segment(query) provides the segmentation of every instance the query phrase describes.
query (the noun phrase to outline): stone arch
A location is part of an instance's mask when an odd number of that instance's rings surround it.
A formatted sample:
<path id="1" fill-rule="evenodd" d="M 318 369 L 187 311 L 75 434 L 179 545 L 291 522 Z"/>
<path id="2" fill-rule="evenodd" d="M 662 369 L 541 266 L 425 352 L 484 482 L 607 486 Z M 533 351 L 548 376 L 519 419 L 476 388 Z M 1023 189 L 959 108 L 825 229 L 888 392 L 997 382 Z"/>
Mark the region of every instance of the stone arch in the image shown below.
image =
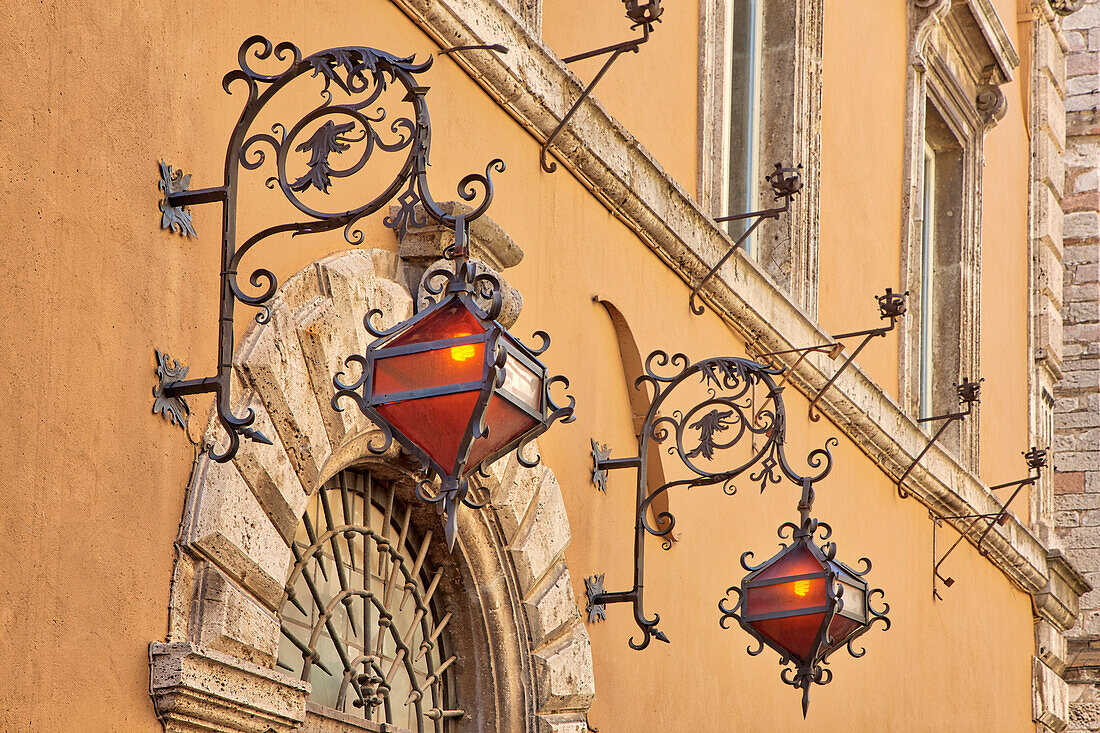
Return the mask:
<path id="1" fill-rule="evenodd" d="M 166 731 L 238 730 L 262 733 L 298 730 L 306 718 L 307 685 L 275 668 L 280 633 L 277 615 L 291 558 L 290 545 L 310 495 L 342 469 L 355 466 L 386 474 L 393 480 L 411 481 L 414 466 L 396 447 L 380 458 L 366 449 L 377 430 L 358 410 L 331 410 L 332 378 L 347 354 L 364 352 L 368 336 L 360 318 L 372 307 L 382 308 L 392 324 L 409 316 L 413 307 L 401 259 L 384 250 L 351 250 L 321 259 L 290 278 L 272 299 L 270 322 L 250 325 L 233 356 L 238 415 L 250 406 L 257 413 L 256 427 L 273 440 L 270 446 L 244 440 L 234 460 L 221 465 L 202 456 L 194 468 L 177 545 L 180 551 L 172 582 L 168 640 L 150 645 L 151 697 Z M 590 641 L 579 614 L 564 556 L 571 536 L 559 485 L 549 467 L 523 468 L 512 456 L 493 465 L 485 482 L 493 497 L 489 508 L 462 513 L 455 561 L 466 589 L 472 630 L 466 665 L 480 682 L 473 705 L 478 732 L 582 733 L 594 693 Z M 206 440 L 218 439 L 213 416 L 206 431 Z"/>

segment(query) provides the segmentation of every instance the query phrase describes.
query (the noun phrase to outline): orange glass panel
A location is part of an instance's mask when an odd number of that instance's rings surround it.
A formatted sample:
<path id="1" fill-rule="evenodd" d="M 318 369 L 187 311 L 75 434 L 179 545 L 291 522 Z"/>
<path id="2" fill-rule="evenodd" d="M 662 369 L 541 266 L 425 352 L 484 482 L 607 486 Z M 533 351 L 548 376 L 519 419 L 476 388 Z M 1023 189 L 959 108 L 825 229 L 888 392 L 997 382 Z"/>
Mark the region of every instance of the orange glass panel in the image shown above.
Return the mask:
<path id="1" fill-rule="evenodd" d="M 380 349 L 376 354 L 374 369 L 373 395 L 383 395 L 455 384 L 482 381 L 484 373 L 484 342 L 396 356 L 385 356 L 385 349 Z"/>
<path id="2" fill-rule="evenodd" d="M 837 646 L 842 643 L 855 631 L 862 626 L 860 623 L 854 620 L 838 614 L 834 618 L 830 625 L 829 631 L 830 635 L 833 640 L 833 646 Z"/>
<path id="3" fill-rule="evenodd" d="M 465 392 L 410 400 L 377 406 L 377 411 L 388 421 L 425 452 L 438 464 L 449 472 L 453 470 L 461 443 L 471 420 L 480 391 Z"/>
<path id="4" fill-rule="evenodd" d="M 805 545 L 799 544 L 774 564 L 757 575 L 753 580 L 762 580 L 813 573 L 823 572 L 823 566 Z"/>
<path id="5" fill-rule="evenodd" d="M 433 313 L 384 345 L 381 350 L 393 346 L 423 343 L 466 335 L 481 334 L 487 330 L 459 300 Z"/>
<path id="6" fill-rule="evenodd" d="M 495 393 L 489 400 L 484 421 L 489 430 L 489 436 L 476 440 L 470 450 L 467 466 L 472 469 L 483 459 L 502 449 L 535 426 L 538 422 Z"/>
<path id="7" fill-rule="evenodd" d="M 827 602 L 827 582 L 824 577 L 756 587 L 746 588 L 745 614 L 752 615 L 824 607 Z"/>
<path id="8" fill-rule="evenodd" d="M 824 621 L 824 612 L 805 615 L 750 622 L 750 625 L 762 635 L 784 649 L 800 662 L 808 662 L 815 641 Z"/>

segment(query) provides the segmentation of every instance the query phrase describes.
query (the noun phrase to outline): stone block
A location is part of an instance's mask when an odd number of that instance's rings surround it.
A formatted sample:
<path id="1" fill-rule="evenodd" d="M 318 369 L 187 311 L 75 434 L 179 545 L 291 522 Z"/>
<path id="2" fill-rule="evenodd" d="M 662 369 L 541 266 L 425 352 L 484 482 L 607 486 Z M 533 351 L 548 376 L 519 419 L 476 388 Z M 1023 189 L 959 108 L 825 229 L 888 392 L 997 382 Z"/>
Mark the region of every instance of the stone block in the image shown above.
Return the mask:
<path id="1" fill-rule="evenodd" d="M 1094 93 L 1092 94 L 1075 95 L 1067 98 L 1064 104 L 1064 112 L 1083 112 L 1095 110 L 1100 103 L 1100 94 Z"/>
<path id="2" fill-rule="evenodd" d="M 536 650 L 532 654 L 537 692 L 538 713 L 556 713 L 571 710 L 585 710 L 590 706 L 595 694 L 590 641 L 583 624 L 578 622 L 554 642 Z"/>
<path id="3" fill-rule="evenodd" d="M 1074 528 L 1080 526 L 1081 522 L 1081 513 L 1074 511 L 1059 511 L 1055 513 L 1055 524 L 1056 528 Z"/>
<path id="4" fill-rule="evenodd" d="M 291 309 L 284 301 L 273 305 L 271 322 L 261 329 L 250 345 L 242 345 L 235 358 L 235 364 L 260 396 L 288 455 L 304 487 L 310 492 L 319 485 L 320 470 L 332 451 L 317 400 L 308 381 L 300 378 L 307 370 Z"/>
<path id="5" fill-rule="evenodd" d="M 568 570 L 564 563 L 559 562 L 531 591 L 523 602 L 534 646 L 540 646 L 556 636 L 562 628 L 580 618 L 579 612 Z"/>
<path id="6" fill-rule="evenodd" d="M 506 542 L 511 542 L 515 537 L 532 503 L 538 495 L 540 486 L 545 479 L 545 469 L 541 467 L 527 468 L 520 466 L 512 454 L 505 460 L 499 461 L 489 470 L 496 475 L 497 469 L 501 470 L 499 488 L 492 492 L 492 505 L 498 518 Z"/>
<path id="7" fill-rule="evenodd" d="M 589 729 L 587 718 L 585 714 L 576 713 L 563 715 L 541 714 L 537 717 L 537 733 L 588 733 Z"/>
<path id="8" fill-rule="evenodd" d="M 197 490 L 202 494 L 198 515 L 192 518 L 185 542 L 216 565 L 234 581 L 252 593 L 268 608 L 276 609 L 283 592 L 283 582 L 290 564 L 290 549 L 279 532 L 265 513 L 232 463 L 221 464 L 206 460 L 197 481 Z"/>
<path id="9" fill-rule="evenodd" d="M 1042 303 L 1039 312 L 1036 316 L 1037 320 L 1037 340 L 1036 347 L 1042 350 L 1057 363 L 1061 363 L 1063 339 L 1063 320 L 1057 308 L 1049 300 Z"/>
<path id="10" fill-rule="evenodd" d="M 1066 215 L 1064 220 L 1063 239 L 1094 239 L 1100 236 L 1100 213 L 1094 212 L 1074 212 Z"/>
<path id="11" fill-rule="evenodd" d="M 152 643 L 150 647 L 151 666 L 150 689 L 157 715 L 168 733 L 194 733 L 198 731 L 240 731 L 244 733 L 287 733 L 298 730 L 305 719 L 309 685 L 280 672 L 249 663 L 218 651 L 187 643 Z"/>
<path id="12" fill-rule="evenodd" d="M 1060 676 L 1065 669 L 1067 657 L 1067 644 L 1066 639 L 1062 631 L 1046 620 L 1040 618 L 1035 621 L 1036 643 L 1036 648 L 1039 659 Z"/>
<path id="13" fill-rule="evenodd" d="M 570 536 L 568 521 L 560 488 L 552 473 L 547 471 L 534 501 L 508 548 L 512 556 L 521 592 L 526 595 L 532 587 L 548 570 L 568 545 Z"/>
<path id="14" fill-rule="evenodd" d="M 1063 157 L 1053 139 L 1048 134 L 1040 134 L 1035 136 L 1036 153 L 1035 164 L 1035 175 L 1039 181 L 1046 184 L 1051 190 L 1056 198 L 1060 198 L 1065 194 L 1066 171 Z"/>
<path id="15" fill-rule="evenodd" d="M 1055 310 L 1061 309 L 1063 302 L 1063 286 L 1064 268 L 1058 252 L 1050 247 L 1044 246 L 1040 250 L 1040 260 L 1042 292 L 1051 302 Z"/>
<path id="16" fill-rule="evenodd" d="M 199 617 L 198 639 L 202 645 L 268 668 L 274 667 L 278 652 L 280 636 L 279 621 L 273 613 L 263 608 L 229 581 L 213 566 L 205 565 L 202 572 L 201 595 L 202 612 Z"/>
<path id="17" fill-rule="evenodd" d="M 1084 473 L 1080 471 L 1069 472 L 1056 470 L 1053 479 L 1053 486 L 1055 494 L 1083 493 L 1084 489 Z"/>
<path id="18" fill-rule="evenodd" d="M 1034 226 L 1035 235 L 1041 243 L 1060 255 L 1062 252 L 1065 220 L 1065 216 L 1058 199 L 1050 188 L 1046 186 L 1040 186 L 1037 191 L 1034 213 L 1035 217 Z"/>
<path id="19" fill-rule="evenodd" d="M 283 447 L 278 433 L 272 424 L 265 409 L 257 398 L 253 397 L 249 404 L 256 413 L 256 420 L 252 426 L 273 440 L 273 446 L 243 439 L 237 454 L 232 461 L 267 516 L 288 545 L 292 542 L 299 520 L 308 498 L 299 476 Z"/>
<path id="20" fill-rule="evenodd" d="M 1057 732 L 1065 729 L 1069 716 L 1069 696 L 1067 683 L 1041 660 L 1036 658 L 1033 662 L 1033 719 L 1037 722 L 1048 726 Z"/>
<path id="21" fill-rule="evenodd" d="M 1066 124 L 1065 115 L 1067 108 L 1060 91 L 1050 79 L 1042 76 L 1036 79 L 1034 92 L 1038 102 L 1038 115 L 1039 131 L 1049 134 L 1059 151 L 1064 151 L 1066 142 Z"/>

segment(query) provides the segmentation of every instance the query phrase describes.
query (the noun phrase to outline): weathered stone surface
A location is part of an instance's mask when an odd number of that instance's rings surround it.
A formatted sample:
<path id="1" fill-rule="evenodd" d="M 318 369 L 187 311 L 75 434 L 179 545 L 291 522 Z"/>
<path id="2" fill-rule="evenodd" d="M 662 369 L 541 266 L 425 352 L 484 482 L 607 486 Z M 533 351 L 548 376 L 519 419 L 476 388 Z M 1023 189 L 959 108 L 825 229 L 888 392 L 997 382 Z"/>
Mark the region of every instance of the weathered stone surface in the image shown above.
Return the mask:
<path id="1" fill-rule="evenodd" d="M 534 661 L 539 713 L 587 709 L 595 694 L 590 642 L 583 625 L 578 622 L 568 632 L 552 643 L 534 651 L 532 657 Z"/>
<path id="2" fill-rule="evenodd" d="M 555 715 L 547 714 L 539 714 L 538 719 L 537 733 L 587 733 L 589 729 L 586 717 L 582 714 L 559 714 Z"/>
<path id="3" fill-rule="evenodd" d="M 168 733 L 208 733 L 212 731 L 241 731 L 247 733 L 282 733 L 297 730 L 305 716 L 308 685 L 280 672 L 255 665 L 220 652 L 190 643 L 154 643 L 149 646 L 152 662 L 150 688 L 157 714 Z"/>
<path id="4" fill-rule="evenodd" d="M 1068 687 L 1065 681 L 1039 659 L 1033 659 L 1033 719 L 1057 731 L 1064 731 L 1069 717 L 1068 700 Z"/>
<path id="5" fill-rule="evenodd" d="M 514 557 L 520 589 L 525 595 L 546 572 L 568 544 L 570 536 L 567 517 L 560 489 L 552 473 L 546 472 L 534 502 L 509 546 L 509 551 Z"/>
<path id="6" fill-rule="evenodd" d="M 219 567 L 236 582 L 253 593 L 269 608 L 275 608 L 282 593 L 283 579 L 290 562 L 290 550 L 278 531 L 264 512 L 232 463 L 221 464 L 206 460 L 202 472 L 197 474 L 196 486 L 200 487 L 197 510 L 187 531 L 187 542 Z"/>
<path id="7" fill-rule="evenodd" d="M 273 612 L 263 608 L 245 593 L 230 582 L 213 566 L 208 565 L 202 570 L 201 602 L 203 606 L 203 617 L 199 632 L 199 643 L 205 647 L 224 652 L 261 666 L 273 668 L 277 657 L 280 636 L 278 620 Z"/>
<path id="8" fill-rule="evenodd" d="M 1043 619 L 1037 619 L 1035 623 L 1036 641 L 1036 649 L 1039 659 L 1060 676 L 1065 669 L 1067 657 L 1067 644 L 1063 630 Z"/>
<path id="9" fill-rule="evenodd" d="M 568 569 L 563 562 L 559 562 L 531 592 L 524 601 L 534 646 L 540 646 L 558 634 L 562 628 L 580 618 L 577 602 L 574 597 Z"/>

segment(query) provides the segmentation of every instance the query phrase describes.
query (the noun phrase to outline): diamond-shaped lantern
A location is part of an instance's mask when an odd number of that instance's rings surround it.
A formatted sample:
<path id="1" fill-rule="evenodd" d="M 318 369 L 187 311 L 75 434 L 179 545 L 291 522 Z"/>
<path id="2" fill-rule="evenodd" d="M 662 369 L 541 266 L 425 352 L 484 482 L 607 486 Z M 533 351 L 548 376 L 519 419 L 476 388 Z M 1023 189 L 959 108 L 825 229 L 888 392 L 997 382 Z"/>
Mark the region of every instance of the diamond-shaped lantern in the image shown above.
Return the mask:
<path id="1" fill-rule="evenodd" d="M 459 503 L 476 506 L 468 497 L 468 476 L 546 431 L 555 419 L 572 420 L 572 399 L 566 407 L 557 407 L 548 393 L 551 383 L 569 383 L 562 377 L 550 377 L 538 357 L 550 342 L 543 333 L 543 347 L 537 352 L 523 345 L 495 320 L 500 308 L 499 282 L 491 274 L 475 274 L 474 265 L 463 258 L 456 262 L 455 275 L 443 269 L 430 273 L 451 279 L 444 297 L 410 319 L 384 332 L 374 329 L 369 320 L 381 311 L 372 310 L 365 320 L 368 330 L 379 338 L 368 346 L 365 356 L 353 355 L 346 362 L 362 366 L 361 378 L 352 386 L 341 383 L 337 374 L 334 407 L 340 397 L 353 397 L 365 415 L 386 432 L 386 445 L 370 448 L 383 453 L 393 437 L 441 481 L 440 491 L 428 496 L 424 481 L 417 490 L 422 499 L 442 503 L 441 508 L 446 514 L 445 532 L 448 545 L 453 547 L 457 528 L 456 514 Z M 474 299 L 475 283 L 478 294 L 491 300 L 489 312 L 482 309 Z M 520 462 L 534 465 L 520 454 Z"/>
<path id="2" fill-rule="evenodd" d="M 857 571 L 833 558 L 836 545 L 829 543 L 822 548 L 813 543 L 813 533 L 819 525 L 811 519 L 812 523 L 795 532 L 794 541 L 763 564 L 752 568 L 740 585 L 738 604 L 729 610 L 722 601 L 719 605 L 724 619 L 733 618 L 762 644 L 757 653 L 766 645 L 781 654 L 781 664 L 794 663 L 795 669 L 785 669 L 781 677 L 786 683 L 803 689 L 803 715 L 807 712 L 810 683 L 827 684 L 832 673 L 820 664 L 833 652 L 847 645 L 852 656 L 862 656 L 863 651 L 855 652 L 849 643 L 868 629 L 875 620 L 882 620 L 889 629 L 888 606 L 879 612 L 868 600 L 882 590 L 871 590 L 862 576 L 870 570 L 870 562 L 863 558 L 864 570 Z"/>

